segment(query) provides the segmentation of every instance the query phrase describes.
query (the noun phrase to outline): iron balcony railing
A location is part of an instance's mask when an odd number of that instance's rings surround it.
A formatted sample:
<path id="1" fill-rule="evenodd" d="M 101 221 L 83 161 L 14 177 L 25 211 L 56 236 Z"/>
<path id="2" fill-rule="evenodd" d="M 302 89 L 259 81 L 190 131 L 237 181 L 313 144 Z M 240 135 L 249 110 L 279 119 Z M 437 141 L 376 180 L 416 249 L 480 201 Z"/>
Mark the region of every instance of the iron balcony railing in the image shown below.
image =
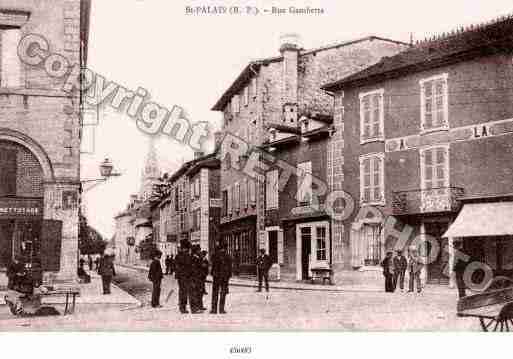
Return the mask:
<path id="1" fill-rule="evenodd" d="M 392 210 L 394 215 L 405 215 L 444 212 L 454 212 L 459 210 L 460 206 L 459 198 L 464 194 L 464 189 L 457 187 L 440 187 L 438 188 L 422 189 L 406 191 L 398 191 L 392 193 Z"/>

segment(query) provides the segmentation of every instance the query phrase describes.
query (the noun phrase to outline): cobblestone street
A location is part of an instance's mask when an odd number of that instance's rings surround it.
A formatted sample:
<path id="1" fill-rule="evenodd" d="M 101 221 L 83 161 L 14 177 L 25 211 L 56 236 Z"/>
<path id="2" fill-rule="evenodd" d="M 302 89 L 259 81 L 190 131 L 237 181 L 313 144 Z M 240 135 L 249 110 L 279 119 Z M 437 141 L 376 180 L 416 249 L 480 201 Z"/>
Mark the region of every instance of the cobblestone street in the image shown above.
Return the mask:
<path id="1" fill-rule="evenodd" d="M 355 331 L 475 331 L 480 329 L 476 320 L 457 318 L 455 314 L 456 295 L 444 295 L 426 292 L 420 295 L 415 294 L 355 292 L 328 292 L 293 290 L 271 290 L 268 300 L 265 293 L 255 293 L 254 288 L 231 286 L 227 301 L 227 315 L 195 314 L 180 315 L 178 311 L 177 302 L 176 281 L 168 275 L 164 278 L 161 303 L 164 308 L 152 309 L 148 304 L 150 296 L 150 284 L 146 278 L 147 273 L 119 267 L 116 281 L 120 287 L 131 292 L 143 303 L 143 307 L 127 310 L 117 310 L 112 308 L 68 316 L 3 320 L 0 324 L 1 330 L 151 330 L 178 331 L 201 330 L 243 331 L 274 330 L 322 330 Z M 209 295 L 205 297 L 205 307 L 210 308 L 210 284 L 207 288 Z M 171 288 L 176 288 L 168 303 L 164 301 Z M 1 311 L 8 311 L 7 307 L 2 307 Z"/>

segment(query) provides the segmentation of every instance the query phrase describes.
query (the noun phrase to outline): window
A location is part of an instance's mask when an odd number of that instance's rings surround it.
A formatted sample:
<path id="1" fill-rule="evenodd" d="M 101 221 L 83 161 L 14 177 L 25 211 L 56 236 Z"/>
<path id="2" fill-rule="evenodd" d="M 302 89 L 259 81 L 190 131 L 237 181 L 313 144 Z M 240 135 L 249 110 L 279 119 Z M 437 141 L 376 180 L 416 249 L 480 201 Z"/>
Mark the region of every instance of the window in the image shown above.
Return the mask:
<path id="1" fill-rule="evenodd" d="M 257 182 L 251 179 L 249 179 L 248 182 L 248 195 L 250 204 L 254 205 L 255 203 L 256 205 L 256 196 L 257 186 Z"/>
<path id="2" fill-rule="evenodd" d="M 317 236 L 316 237 L 317 241 L 316 254 L 317 261 L 326 260 L 326 227 L 316 227 L 316 232 Z"/>
<path id="3" fill-rule="evenodd" d="M 223 206 L 222 211 L 223 211 L 222 216 L 225 217 L 228 215 L 228 191 L 226 190 L 224 190 L 221 195 L 222 197 L 223 202 Z"/>
<path id="4" fill-rule="evenodd" d="M 248 192 L 247 194 L 248 186 L 248 180 L 246 177 L 243 182 L 240 188 L 240 193 L 241 208 L 243 209 L 247 209 L 248 207 Z"/>
<path id="5" fill-rule="evenodd" d="M 228 215 L 231 215 L 232 213 L 232 202 L 233 198 L 232 193 L 232 189 L 230 185 L 227 190 L 227 203 L 228 203 L 227 207 L 228 211 Z"/>
<path id="6" fill-rule="evenodd" d="M 240 209 L 240 185 L 237 181 L 234 186 L 234 208 L 237 213 Z"/>
<path id="7" fill-rule="evenodd" d="M 178 187 L 175 187 L 175 210 L 176 212 L 179 211 L 179 191 Z"/>
<path id="8" fill-rule="evenodd" d="M 448 146 L 439 146 L 421 150 L 421 189 L 428 189 L 448 187 L 449 185 L 449 169 Z"/>
<path id="9" fill-rule="evenodd" d="M 18 55 L 17 50 L 21 37 L 21 33 L 19 28 L 12 29 L 6 29 L 0 30 L 0 87 L 21 87 L 21 63 Z"/>
<path id="10" fill-rule="evenodd" d="M 361 199 L 362 203 L 371 204 L 379 204 L 384 205 L 384 154 L 373 154 L 369 155 L 363 156 L 360 159 L 360 185 Z"/>
<path id="11" fill-rule="evenodd" d="M 251 85 L 252 89 L 251 92 L 254 100 L 256 100 L 258 93 L 257 94 L 258 89 L 257 82 L 257 78 L 255 77 L 256 78 L 252 78 Z"/>
<path id="12" fill-rule="evenodd" d="M 244 103 L 245 106 L 248 106 L 249 102 L 249 88 L 250 87 L 246 86 L 243 91 Z"/>
<path id="13" fill-rule="evenodd" d="M 366 93 L 360 94 L 360 140 L 362 143 L 380 140 L 384 140 L 384 110 L 383 101 L 384 89 L 378 90 Z"/>
<path id="14" fill-rule="evenodd" d="M 266 199 L 267 209 L 271 209 L 278 208 L 278 170 L 274 170 L 266 173 Z"/>
<path id="15" fill-rule="evenodd" d="M 232 113 L 236 114 L 239 113 L 240 109 L 240 102 L 239 95 L 234 95 L 232 99 L 231 105 Z"/>
<path id="16" fill-rule="evenodd" d="M 200 209 L 196 209 L 193 214 L 193 230 L 196 231 L 200 230 L 200 224 L 201 214 Z"/>
<path id="17" fill-rule="evenodd" d="M 309 206 L 312 202 L 312 170 L 311 161 L 298 164 L 297 171 L 298 186 L 297 193 L 297 201 L 300 206 Z"/>
<path id="18" fill-rule="evenodd" d="M 422 80 L 420 81 L 421 93 L 421 131 L 427 131 L 448 128 L 448 97 L 447 74 L 441 75 Z"/>
<path id="19" fill-rule="evenodd" d="M 364 264 L 370 266 L 375 265 L 379 265 L 381 261 L 381 247 L 380 243 L 381 231 L 381 226 L 377 225 L 363 224 L 362 229 L 363 238 L 364 244 Z"/>

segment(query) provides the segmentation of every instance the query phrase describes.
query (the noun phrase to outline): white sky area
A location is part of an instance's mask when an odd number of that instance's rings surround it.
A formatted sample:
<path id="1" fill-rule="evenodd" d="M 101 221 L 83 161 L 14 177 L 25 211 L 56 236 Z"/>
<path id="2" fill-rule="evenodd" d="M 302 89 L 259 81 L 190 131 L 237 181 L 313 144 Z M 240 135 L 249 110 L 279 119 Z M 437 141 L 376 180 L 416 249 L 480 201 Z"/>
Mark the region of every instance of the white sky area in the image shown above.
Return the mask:
<path id="1" fill-rule="evenodd" d="M 170 109 L 175 105 L 183 106 L 193 121 L 209 121 L 214 129 L 220 128 L 221 114 L 209 110 L 250 60 L 279 55 L 279 35 L 292 32 L 301 35 L 303 48 L 312 48 L 369 35 L 375 35 L 408 42 L 412 33 L 415 40 L 428 36 L 450 31 L 461 26 L 485 21 L 513 12 L 512 0 L 476 1 L 450 0 L 410 1 L 314 1 L 225 1 L 107 0 L 93 0 L 90 29 L 88 68 L 132 90 L 142 87 L 148 90 L 153 100 Z M 125 209 L 130 195 L 139 189 L 141 173 L 148 146 L 148 138 L 138 130 L 133 119 L 108 109 L 102 115 L 96 133 L 94 154 L 82 154 L 82 179 L 99 178 L 99 163 L 108 156 L 122 174 L 86 192 L 85 202 L 89 223 L 109 239 L 114 233 L 114 215 Z M 324 15 L 209 15 L 198 16 L 185 14 L 185 6 L 226 5 L 269 7 L 307 6 L 324 8 Z M 166 136 L 160 136 L 156 141 L 161 171 L 173 171 L 184 161 L 192 159 L 193 151 Z"/>

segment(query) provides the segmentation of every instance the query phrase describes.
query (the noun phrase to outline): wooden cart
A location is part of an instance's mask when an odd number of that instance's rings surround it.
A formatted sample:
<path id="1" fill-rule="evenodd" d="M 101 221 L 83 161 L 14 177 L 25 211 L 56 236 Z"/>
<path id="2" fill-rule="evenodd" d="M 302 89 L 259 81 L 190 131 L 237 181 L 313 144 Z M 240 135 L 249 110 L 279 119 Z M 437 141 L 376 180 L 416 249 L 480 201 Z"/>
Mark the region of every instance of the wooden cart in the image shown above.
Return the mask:
<path id="1" fill-rule="evenodd" d="M 458 301 L 457 310 L 458 317 L 473 317 L 477 318 L 483 331 L 513 331 L 513 283 L 509 278 L 503 277 L 499 277 L 494 279 L 487 289 L 480 293 L 464 297 Z"/>

